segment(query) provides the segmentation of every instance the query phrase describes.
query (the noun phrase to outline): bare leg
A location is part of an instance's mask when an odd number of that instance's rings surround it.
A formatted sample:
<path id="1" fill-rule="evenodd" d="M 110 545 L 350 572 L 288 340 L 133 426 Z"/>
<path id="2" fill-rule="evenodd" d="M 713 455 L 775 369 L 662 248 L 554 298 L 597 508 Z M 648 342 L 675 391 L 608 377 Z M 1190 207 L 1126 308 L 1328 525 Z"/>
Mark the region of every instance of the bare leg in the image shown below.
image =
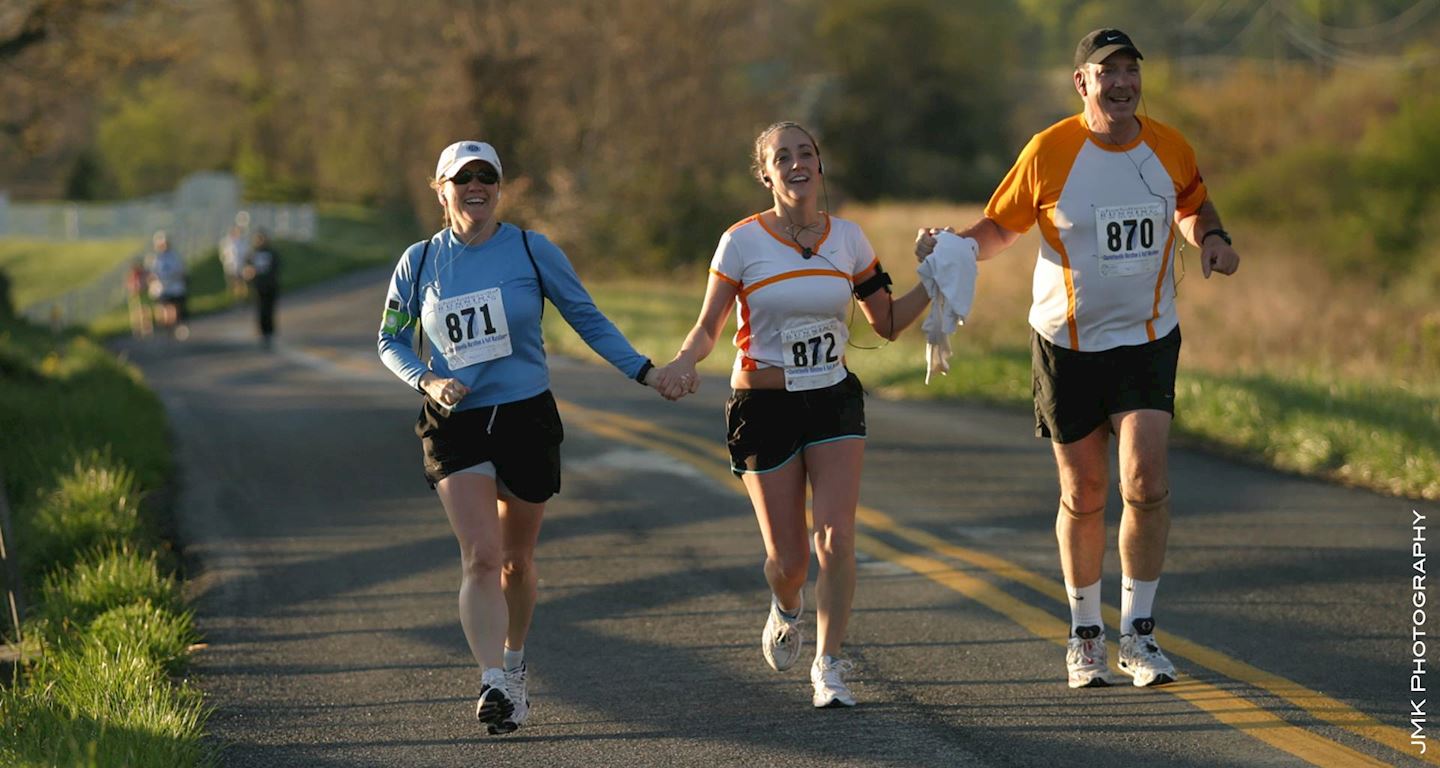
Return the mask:
<path id="1" fill-rule="evenodd" d="M 508 610 L 508 628 L 504 645 L 513 650 L 522 649 L 529 631 L 537 596 L 537 572 L 534 566 L 534 555 L 545 507 L 544 503 L 533 503 L 510 497 L 502 497 L 499 502 L 499 519 L 503 542 L 503 564 L 501 572 L 501 583 Z"/>
<path id="2" fill-rule="evenodd" d="M 503 666 L 503 647 L 508 621 L 506 602 L 500 583 L 502 557 L 501 536 L 494 479 L 476 473 L 460 473 L 445 478 L 436 487 L 460 548 L 462 564 L 462 578 L 459 593 L 459 612 L 463 630 L 472 653 L 482 669 Z"/>
<path id="3" fill-rule="evenodd" d="M 816 658 L 825 655 L 838 657 L 848 628 L 856 582 L 855 541 L 855 522 L 864 452 L 864 440 L 847 439 L 810 447 L 804 452 L 813 492 L 814 547 L 819 563 L 819 575 L 816 587 L 817 619 Z"/>
<path id="4" fill-rule="evenodd" d="M 1085 437 L 1072 443 L 1052 443 L 1059 475 L 1060 507 L 1055 524 L 1062 570 L 1066 583 L 1079 587 L 1087 586 L 1101 579 L 1105 545 L 1105 522 L 1103 513 L 1108 485 L 1108 461 L 1107 452 L 1110 430 L 1109 425 L 1103 425 Z"/>
<path id="5" fill-rule="evenodd" d="M 1121 491 L 1125 504 L 1119 532 L 1119 547 L 1123 574 L 1137 580 L 1152 581 L 1160 578 L 1165 558 L 1170 523 L 1167 448 L 1171 415 L 1160 410 L 1137 410 L 1111 416 L 1119 439 L 1119 465 L 1121 477 Z"/>
<path id="6" fill-rule="evenodd" d="M 753 505 L 766 549 L 765 576 L 782 609 L 790 613 L 800 608 L 801 592 L 807 579 L 810 556 L 805 509 L 805 462 L 802 457 L 797 457 L 784 466 L 771 472 L 744 475 L 743 479 Z"/>

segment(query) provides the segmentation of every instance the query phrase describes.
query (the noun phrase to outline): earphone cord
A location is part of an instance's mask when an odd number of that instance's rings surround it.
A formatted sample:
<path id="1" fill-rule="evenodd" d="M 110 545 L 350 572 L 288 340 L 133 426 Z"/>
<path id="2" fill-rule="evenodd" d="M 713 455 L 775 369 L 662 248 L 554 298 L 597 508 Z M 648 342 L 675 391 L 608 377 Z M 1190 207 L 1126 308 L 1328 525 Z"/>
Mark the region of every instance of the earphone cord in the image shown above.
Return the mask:
<path id="1" fill-rule="evenodd" d="M 1167 237 L 1173 233 L 1175 245 L 1173 264 L 1171 271 L 1172 285 L 1178 298 L 1178 288 L 1183 279 L 1184 263 L 1183 258 L 1186 242 L 1174 221 L 1174 215 L 1169 212 L 1168 203 L 1164 197 L 1154 191 L 1142 170 L 1144 163 L 1148 163 L 1151 158 L 1158 158 L 1157 150 L 1160 137 L 1151 128 L 1156 145 L 1143 163 L 1137 164 L 1128 152 L 1124 153 L 1136 170 L 1138 175 L 1150 194 L 1162 202 L 1162 209 L 1166 211 Z M 1142 131 L 1149 125 L 1148 106 L 1141 95 L 1141 108 L 1146 118 L 1142 123 Z"/>

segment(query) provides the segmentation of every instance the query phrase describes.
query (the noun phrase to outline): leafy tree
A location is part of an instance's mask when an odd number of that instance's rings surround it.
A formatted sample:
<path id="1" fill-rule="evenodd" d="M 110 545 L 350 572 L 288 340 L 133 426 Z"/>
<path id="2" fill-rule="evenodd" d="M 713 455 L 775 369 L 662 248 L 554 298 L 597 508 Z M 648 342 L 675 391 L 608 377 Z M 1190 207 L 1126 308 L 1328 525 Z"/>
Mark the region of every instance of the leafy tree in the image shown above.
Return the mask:
<path id="1" fill-rule="evenodd" d="M 0 79 L 0 137 L 0 178 L 20 179 L 48 173 L 57 192 L 65 175 L 53 172 L 55 167 L 69 167 L 81 149 L 91 142 L 92 95 L 123 71 L 162 65 L 175 57 L 179 46 L 164 33 L 182 15 L 176 4 L 117 0 L 5 0 L 0 16 L 0 66 L 5 74 Z"/>
<path id="2" fill-rule="evenodd" d="M 818 23 L 818 37 L 834 79 L 821 108 L 822 145 L 831 176 L 861 201 L 889 197 L 979 198 L 987 194 L 999 178 L 1015 148 L 1008 146 L 1006 125 L 1013 95 L 1009 86 L 1019 52 L 1006 43 L 1017 14 L 1010 2 L 946 2 L 942 0 L 844 0 L 825 4 Z"/>

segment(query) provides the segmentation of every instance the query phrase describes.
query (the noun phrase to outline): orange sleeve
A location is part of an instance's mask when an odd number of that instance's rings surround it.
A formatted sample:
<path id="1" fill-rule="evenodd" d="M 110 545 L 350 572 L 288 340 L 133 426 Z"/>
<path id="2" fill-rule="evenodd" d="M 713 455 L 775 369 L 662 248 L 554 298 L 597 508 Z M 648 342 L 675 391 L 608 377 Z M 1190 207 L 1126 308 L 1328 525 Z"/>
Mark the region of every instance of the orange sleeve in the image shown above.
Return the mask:
<path id="1" fill-rule="evenodd" d="M 1179 132 L 1168 126 L 1155 123 L 1156 146 L 1152 147 L 1173 180 L 1175 186 L 1177 214 L 1183 218 L 1193 215 L 1208 198 L 1208 191 L 1198 167 L 1194 150 Z"/>
<path id="2" fill-rule="evenodd" d="M 1024 234 L 1035 224 L 1039 208 L 1040 183 L 1037 162 L 1041 134 L 1036 134 L 1026 145 L 1007 175 L 994 192 L 985 209 L 985 216 L 1010 231 Z"/>

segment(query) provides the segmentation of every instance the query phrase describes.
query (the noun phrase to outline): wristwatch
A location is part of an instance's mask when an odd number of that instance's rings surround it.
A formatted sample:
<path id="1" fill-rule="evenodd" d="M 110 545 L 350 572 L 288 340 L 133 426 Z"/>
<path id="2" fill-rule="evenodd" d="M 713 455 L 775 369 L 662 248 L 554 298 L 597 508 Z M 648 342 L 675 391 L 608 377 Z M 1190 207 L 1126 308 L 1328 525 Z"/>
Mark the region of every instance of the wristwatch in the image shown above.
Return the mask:
<path id="1" fill-rule="evenodd" d="M 634 376 L 635 381 L 642 385 L 646 385 L 646 377 L 654 367 L 653 363 L 648 357 Z"/>
<path id="2" fill-rule="evenodd" d="M 1231 237 L 1225 229 L 1221 228 L 1216 228 L 1206 231 L 1198 243 L 1203 246 L 1206 239 L 1213 235 L 1217 235 L 1228 245 L 1233 245 Z"/>

